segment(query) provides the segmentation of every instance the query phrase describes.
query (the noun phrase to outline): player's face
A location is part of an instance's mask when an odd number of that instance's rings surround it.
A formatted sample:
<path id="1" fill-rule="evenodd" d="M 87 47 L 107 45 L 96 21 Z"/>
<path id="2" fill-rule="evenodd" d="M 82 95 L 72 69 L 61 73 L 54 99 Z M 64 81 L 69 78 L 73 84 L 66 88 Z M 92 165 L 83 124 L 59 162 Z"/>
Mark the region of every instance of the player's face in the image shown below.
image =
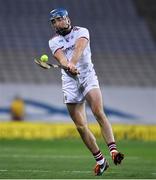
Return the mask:
<path id="1" fill-rule="evenodd" d="M 64 17 L 59 17 L 55 19 L 54 19 L 51 21 L 52 25 L 56 30 L 61 29 L 68 28 L 70 23 L 69 18 L 67 17 L 62 18 Z"/>

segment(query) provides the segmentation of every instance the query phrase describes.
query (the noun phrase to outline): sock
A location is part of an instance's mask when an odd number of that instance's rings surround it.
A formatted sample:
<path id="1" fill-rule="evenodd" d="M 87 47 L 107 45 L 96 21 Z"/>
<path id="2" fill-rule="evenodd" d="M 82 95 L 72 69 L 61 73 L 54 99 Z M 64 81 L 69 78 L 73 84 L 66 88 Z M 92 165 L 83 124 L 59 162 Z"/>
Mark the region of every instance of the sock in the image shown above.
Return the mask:
<path id="1" fill-rule="evenodd" d="M 97 164 L 102 165 L 104 163 L 104 159 L 103 155 L 100 150 L 98 152 L 94 153 L 93 154 L 94 157 L 97 163 Z"/>
<path id="2" fill-rule="evenodd" d="M 111 155 L 113 153 L 111 152 L 116 152 L 117 151 L 116 144 L 115 142 L 112 142 L 108 144 L 107 145 L 109 149 Z"/>

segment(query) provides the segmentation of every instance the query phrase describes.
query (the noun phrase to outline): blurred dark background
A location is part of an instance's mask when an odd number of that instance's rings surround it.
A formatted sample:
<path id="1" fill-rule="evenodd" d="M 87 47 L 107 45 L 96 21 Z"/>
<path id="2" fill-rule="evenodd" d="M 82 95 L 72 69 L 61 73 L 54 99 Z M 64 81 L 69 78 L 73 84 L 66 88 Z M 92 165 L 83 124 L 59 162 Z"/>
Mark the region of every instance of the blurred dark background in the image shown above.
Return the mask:
<path id="1" fill-rule="evenodd" d="M 116 86 L 131 86 L 156 87 L 156 5 L 156 1 L 152 0 L 83 0 L 85 1 L 71 0 L 0 0 L 0 83 L 31 83 L 36 84 L 40 83 L 45 84 L 51 83 L 55 84 L 60 83 L 60 72 L 56 71 L 52 73 L 49 71 L 44 72 L 34 64 L 33 59 L 35 57 L 44 54 L 48 54 L 52 58 L 50 50 L 48 46 L 48 41 L 53 35 L 49 20 L 49 12 L 53 9 L 59 7 L 64 7 L 69 11 L 69 15 L 72 21 L 73 25 L 83 26 L 88 28 L 90 32 L 93 61 L 101 84 Z"/>

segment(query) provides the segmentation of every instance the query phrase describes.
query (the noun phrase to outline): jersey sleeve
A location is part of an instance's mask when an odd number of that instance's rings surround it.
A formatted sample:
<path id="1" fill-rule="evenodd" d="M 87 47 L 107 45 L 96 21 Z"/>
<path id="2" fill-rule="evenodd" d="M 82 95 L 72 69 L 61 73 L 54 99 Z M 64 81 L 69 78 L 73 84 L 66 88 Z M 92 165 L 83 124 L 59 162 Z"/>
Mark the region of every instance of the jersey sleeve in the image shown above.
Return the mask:
<path id="1" fill-rule="evenodd" d="M 56 54 L 54 53 L 59 49 L 63 48 L 63 46 L 59 39 L 57 38 L 52 38 L 54 39 L 50 39 L 49 42 L 49 48 L 51 49 L 52 53 L 52 54 Z"/>
<path id="2" fill-rule="evenodd" d="M 78 30 L 77 39 L 82 38 L 86 38 L 88 41 L 90 38 L 88 29 L 85 28 L 81 28 Z"/>

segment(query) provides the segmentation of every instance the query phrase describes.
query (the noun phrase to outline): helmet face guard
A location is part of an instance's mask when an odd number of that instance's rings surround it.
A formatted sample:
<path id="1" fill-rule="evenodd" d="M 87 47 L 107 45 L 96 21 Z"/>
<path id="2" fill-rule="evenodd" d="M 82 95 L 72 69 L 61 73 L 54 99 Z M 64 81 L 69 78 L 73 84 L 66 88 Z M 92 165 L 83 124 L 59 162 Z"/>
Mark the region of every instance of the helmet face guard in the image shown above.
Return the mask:
<path id="1" fill-rule="evenodd" d="M 50 12 L 50 18 L 49 18 L 51 22 L 56 19 L 59 18 L 64 18 L 68 17 L 68 13 L 66 9 L 60 8 L 56 9 L 55 9 Z M 68 27 L 64 28 L 56 28 L 56 33 L 57 33 L 63 36 L 68 35 L 66 34 L 70 33 L 71 29 L 71 25 L 69 20 L 69 22 Z"/>

